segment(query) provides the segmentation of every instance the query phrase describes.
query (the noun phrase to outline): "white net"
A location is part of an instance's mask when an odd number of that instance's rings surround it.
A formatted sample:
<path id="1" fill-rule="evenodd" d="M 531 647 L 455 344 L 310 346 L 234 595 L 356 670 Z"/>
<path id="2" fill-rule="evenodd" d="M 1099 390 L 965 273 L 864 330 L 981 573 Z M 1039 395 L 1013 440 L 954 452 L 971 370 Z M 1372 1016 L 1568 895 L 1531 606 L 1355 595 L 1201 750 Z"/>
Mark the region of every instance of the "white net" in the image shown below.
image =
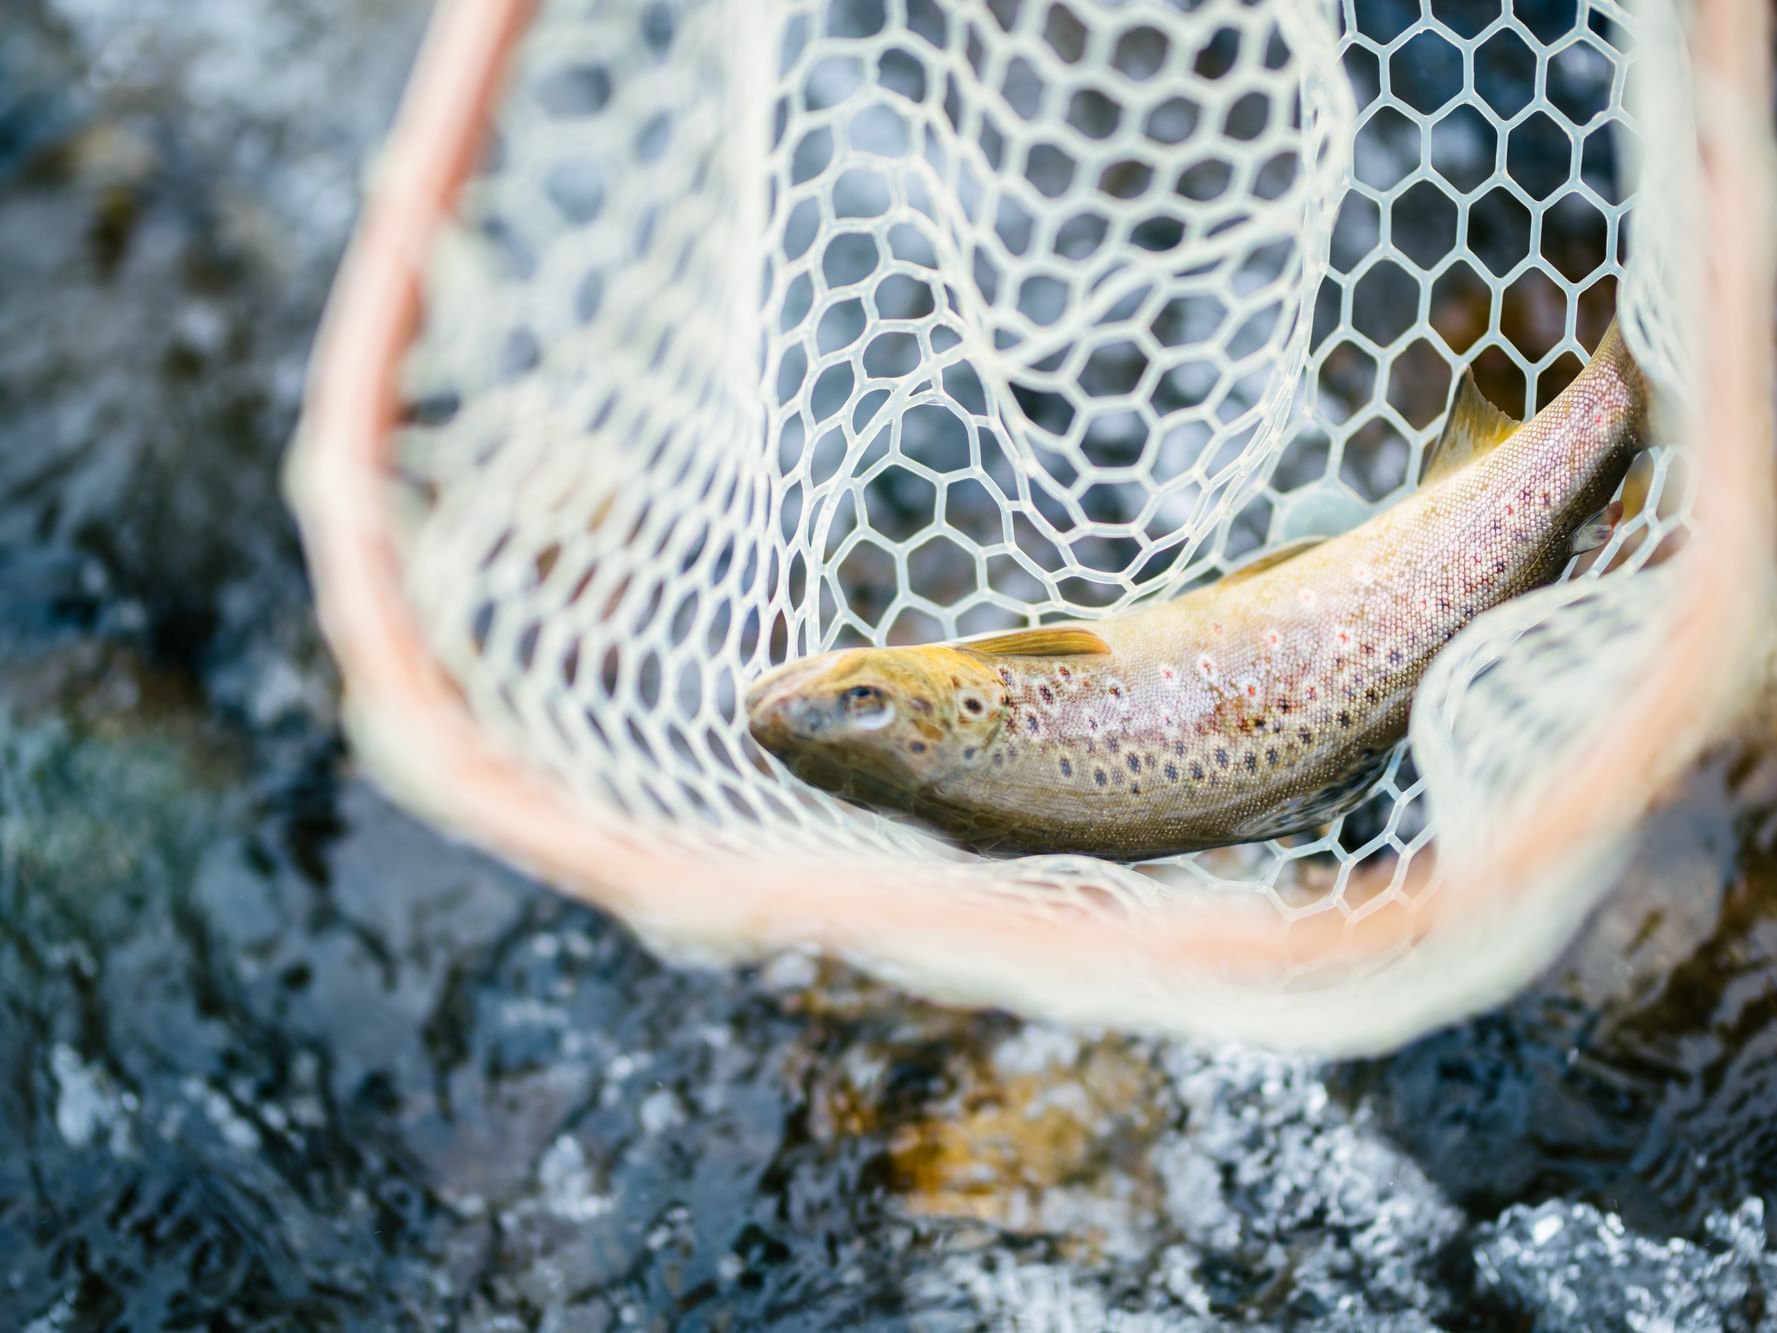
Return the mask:
<path id="1" fill-rule="evenodd" d="M 574 800 L 589 825 L 706 858 L 713 880 L 736 864 L 881 866 L 933 900 L 986 896 L 1012 915 L 1142 914 L 1184 903 L 1252 923 L 1412 914 L 1437 885 L 1427 846 L 1468 847 L 1511 813 L 1509 795 L 1594 703 L 1599 655 L 1629 663 L 1659 580 L 1634 573 L 1688 521 L 1676 456 L 1662 449 L 1638 480 L 1650 499 L 1572 590 L 1564 587 L 1485 617 L 1441 659 L 1417 706 L 1413 736 L 1370 801 L 1316 835 L 1129 866 L 1071 856 L 990 861 L 802 786 L 749 745 L 740 702 L 747 680 L 785 658 L 852 643 L 910 643 L 1117 609 L 1216 576 L 1267 544 L 1345 529 L 1410 487 L 1461 365 L 1508 411 L 1533 412 L 1574 374 L 1623 297 L 1631 344 L 1663 390 L 1685 372 L 1667 303 L 1685 248 L 1678 188 L 1638 206 L 1631 171 L 1684 169 L 1688 88 L 1680 26 L 1659 4 L 1633 14 L 1606 0 L 1523 10 L 1476 4 L 992 0 L 963 6 L 924 0 L 547 0 L 515 51 L 486 157 L 426 254 L 423 325 L 401 372 L 406 409 L 394 451 L 403 581 L 426 642 L 489 737 Z M 1123 976 L 1091 996 L 994 957 L 992 940 L 944 938 L 862 959 L 929 988 L 1057 1013 L 1291 1042 L 1360 1045 L 1404 1034 L 1539 965 L 1607 879 L 1608 848 L 1587 848 L 1568 872 L 1547 936 L 1491 966 L 1468 949 L 1442 1003 L 1376 1015 L 1378 999 L 1427 982 L 1453 951 L 1420 944 L 1363 971 L 1304 963 L 1258 985 L 1200 968 Z M 1653 137 L 1639 136 L 1634 96 L 1663 117 Z M 848 884 L 836 876 L 823 910 L 844 914 Z"/>

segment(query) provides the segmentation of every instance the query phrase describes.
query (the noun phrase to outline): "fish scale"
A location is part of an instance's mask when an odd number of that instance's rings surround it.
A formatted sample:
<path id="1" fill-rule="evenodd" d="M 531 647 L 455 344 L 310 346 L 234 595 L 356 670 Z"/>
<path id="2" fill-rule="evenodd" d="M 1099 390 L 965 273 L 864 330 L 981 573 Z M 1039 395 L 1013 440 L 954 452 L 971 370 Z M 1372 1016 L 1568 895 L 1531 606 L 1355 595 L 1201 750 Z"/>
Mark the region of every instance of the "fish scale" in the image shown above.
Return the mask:
<path id="1" fill-rule="evenodd" d="M 788 664 L 758 681 L 748 696 L 752 735 L 801 777 L 838 793 L 923 817 L 980 850 L 1081 852 L 1135 859 L 1284 835 L 1318 826 L 1363 800 L 1406 731 L 1414 690 L 1438 650 L 1481 612 L 1557 577 L 1579 532 L 1616 489 L 1645 436 L 1647 388 L 1614 323 L 1583 371 L 1547 408 L 1522 425 L 1493 410 L 1463 376 L 1419 490 L 1341 537 L 1284 549 L 1193 593 L 1101 619 L 952 644 L 830 653 Z"/>

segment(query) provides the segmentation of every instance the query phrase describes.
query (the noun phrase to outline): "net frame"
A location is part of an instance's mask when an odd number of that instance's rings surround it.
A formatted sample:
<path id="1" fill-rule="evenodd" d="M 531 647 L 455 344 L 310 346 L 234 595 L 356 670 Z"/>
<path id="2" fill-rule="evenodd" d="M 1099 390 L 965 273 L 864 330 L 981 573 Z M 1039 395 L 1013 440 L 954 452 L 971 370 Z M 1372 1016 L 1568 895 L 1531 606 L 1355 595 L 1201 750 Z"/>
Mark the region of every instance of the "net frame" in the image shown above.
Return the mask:
<path id="1" fill-rule="evenodd" d="M 351 732 L 379 778 L 413 808 L 676 949 L 728 955 L 815 944 L 951 999 L 1018 1003 L 1032 979 L 1064 970 L 1075 982 L 1039 1006 L 1056 1017 L 1338 1050 L 1376 1049 L 1493 997 L 1474 977 L 1420 975 L 1428 989 L 1412 1006 L 1378 1009 L 1378 992 L 1355 982 L 1314 992 L 1315 1023 L 1299 1022 L 1303 996 L 1275 983 L 1309 965 L 1355 977 L 1434 933 L 1447 942 L 1583 867 L 1619 837 L 1715 722 L 1722 664 L 1752 659 L 1755 627 L 1744 617 L 1750 588 L 1765 586 L 1771 544 L 1769 294 L 1769 149 L 1763 116 L 1765 14 L 1751 0 L 1710 0 L 1697 10 L 1692 49 L 1700 85 L 1701 194 L 1700 354 L 1680 433 L 1695 458 L 1697 536 L 1672 568 L 1672 615 L 1620 705 L 1638 726 L 1594 725 L 1528 793 L 1521 817 L 1461 865 L 1445 866 L 1442 890 L 1412 913 L 1281 918 L 1158 903 L 1140 914 L 1010 913 L 990 898 L 957 893 L 941 866 L 924 887 L 877 859 L 722 857 L 596 822 L 555 783 L 492 742 L 429 647 L 400 577 L 399 546 L 387 497 L 402 356 L 418 330 L 429 251 L 483 145 L 509 54 L 534 11 L 528 0 L 447 0 L 430 31 L 321 334 L 290 485 L 315 579 L 319 617 L 344 674 Z M 1199 997 L 1184 1005 L 1167 979 L 1203 977 Z"/>

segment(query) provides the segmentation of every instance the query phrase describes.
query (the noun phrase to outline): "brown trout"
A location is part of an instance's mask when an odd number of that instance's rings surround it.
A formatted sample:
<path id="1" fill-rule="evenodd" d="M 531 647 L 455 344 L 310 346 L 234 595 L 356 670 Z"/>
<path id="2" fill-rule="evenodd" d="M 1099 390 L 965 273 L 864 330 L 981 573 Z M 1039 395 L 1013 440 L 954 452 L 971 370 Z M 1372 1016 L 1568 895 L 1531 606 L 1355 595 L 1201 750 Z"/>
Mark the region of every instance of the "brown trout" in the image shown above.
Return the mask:
<path id="1" fill-rule="evenodd" d="M 1571 555 L 1608 535 L 1596 518 L 1645 440 L 1648 389 L 1614 322 L 1583 371 L 1555 400 L 1524 424 L 1493 408 L 1463 373 L 1416 492 L 1341 536 L 1279 548 L 1203 589 L 1117 615 L 944 644 L 831 652 L 792 662 L 756 680 L 747 698 L 751 735 L 802 779 L 848 798 L 917 815 L 980 850 L 1086 853 L 1134 860 L 1306 831 L 1355 806 L 1374 785 L 1406 729 L 1415 686 L 1440 648 L 1482 611 L 1555 578 Z"/>

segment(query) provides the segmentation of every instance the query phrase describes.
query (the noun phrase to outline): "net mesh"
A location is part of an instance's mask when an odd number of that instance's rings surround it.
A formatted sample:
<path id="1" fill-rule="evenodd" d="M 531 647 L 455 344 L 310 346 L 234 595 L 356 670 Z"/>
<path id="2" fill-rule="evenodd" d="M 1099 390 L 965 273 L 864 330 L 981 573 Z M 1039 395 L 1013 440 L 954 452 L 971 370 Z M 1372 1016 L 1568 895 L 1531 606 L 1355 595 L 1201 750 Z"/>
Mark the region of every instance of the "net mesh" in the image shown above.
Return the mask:
<path id="1" fill-rule="evenodd" d="M 1621 301 L 1632 346 L 1661 387 L 1686 383 L 1670 291 L 1683 280 L 1684 189 L 1632 195 L 1636 171 L 1683 172 L 1690 156 L 1682 30 L 1659 3 L 1631 13 L 1605 0 L 1527 12 L 1470 4 L 1162 3 L 885 0 L 546 0 L 514 51 L 487 152 L 425 256 L 423 324 L 400 371 L 405 408 L 394 451 L 401 577 L 425 638 L 484 732 L 577 801 L 588 823 L 707 857 L 714 878 L 736 862 L 880 864 L 907 878 L 909 893 L 981 897 L 1028 916 L 1143 913 L 1190 903 L 1260 922 L 1413 913 L 1438 887 L 1429 846 L 1463 849 L 1512 814 L 1510 797 L 1590 708 L 1600 661 L 1629 662 L 1660 581 L 1639 566 L 1670 548 L 1689 520 L 1680 458 L 1658 447 L 1632 481 L 1646 501 L 1601 554 L 1555 587 L 1481 619 L 1437 664 L 1416 705 L 1412 736 L 1365 805 L 1316 834 L 1128 866 L 1068 856 L 983 861 L 906 822 L 845 805 L 798 783 L 749 745 L 740 701 L 748 679 L 785 658 L 842 645 L 911 643 L 1118 609 L 1216 577 L 1266 545 L 1344 530 L 1408 489 L 1463 364 L 1502 407 L 1526 415 L 1559 391 Z M 995 960 L 988 940 L 862 959 L 928 988 L 1052 1011 L 1310 1043 L 1374 1010 L 1377 998 L 1454 968 L 1469 998 L 1537 966 L 1608 877 L 1609 848 L 1589 848 L 1566 869 L 1547 941 L 1491 962 L 1422 941 L 1360 969 L 1291 965 L 1258 989 L 1207 970 L 1116 978 L 1117 996 L 1082 997 Z"/>

